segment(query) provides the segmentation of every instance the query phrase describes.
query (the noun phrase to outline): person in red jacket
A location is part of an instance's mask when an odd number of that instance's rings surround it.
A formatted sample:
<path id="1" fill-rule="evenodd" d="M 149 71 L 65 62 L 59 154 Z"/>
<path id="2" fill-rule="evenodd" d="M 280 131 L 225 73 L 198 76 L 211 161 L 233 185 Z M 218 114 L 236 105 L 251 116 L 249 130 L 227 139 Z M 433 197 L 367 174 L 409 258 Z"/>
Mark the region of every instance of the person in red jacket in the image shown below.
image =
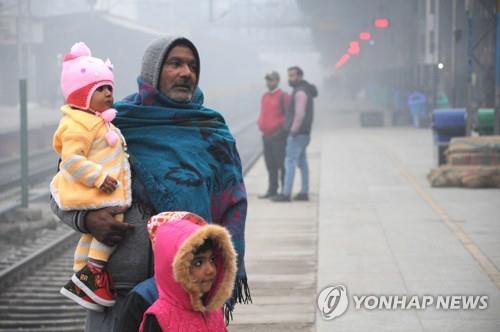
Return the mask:
<path id="1" fill-rule="evenodd" d="M 278 182 L 281 182 L 281 187 L 283 187 L 284 175 L 285 170 L 284 163 L 287 133 L 284 129 L 285 115 L 289 98 L 288 94 L 279 88 L 280 76 L 275 70 L 265 75 L 267 87 L 269 91 L 262 96 L 261 103 L 261 109 L 258 121 L 258 126 L 263 136 L 263 147 L 264 157 L 269 178 L 268 191 L 263 195 L 258 198 L 270 198 L 278 195 Z"/>

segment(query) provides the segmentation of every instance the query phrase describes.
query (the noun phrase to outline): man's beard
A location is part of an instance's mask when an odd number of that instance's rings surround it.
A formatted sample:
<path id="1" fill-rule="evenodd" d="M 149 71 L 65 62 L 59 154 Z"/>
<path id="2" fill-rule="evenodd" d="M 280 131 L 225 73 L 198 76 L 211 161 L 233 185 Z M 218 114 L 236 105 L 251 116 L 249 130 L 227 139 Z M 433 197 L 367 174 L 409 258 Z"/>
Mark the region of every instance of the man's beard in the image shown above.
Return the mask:
<path id="1" fill-rule="evenodd" d="M 180 81 L 173 85 L 171 90 L 169 94 L 169 97 L 174 100 L 180 102 L 188 102 L 192 99 L 194 90 L 194 85 L 192 81 L 190 80 L 182 80 L 184 81 Z"/>

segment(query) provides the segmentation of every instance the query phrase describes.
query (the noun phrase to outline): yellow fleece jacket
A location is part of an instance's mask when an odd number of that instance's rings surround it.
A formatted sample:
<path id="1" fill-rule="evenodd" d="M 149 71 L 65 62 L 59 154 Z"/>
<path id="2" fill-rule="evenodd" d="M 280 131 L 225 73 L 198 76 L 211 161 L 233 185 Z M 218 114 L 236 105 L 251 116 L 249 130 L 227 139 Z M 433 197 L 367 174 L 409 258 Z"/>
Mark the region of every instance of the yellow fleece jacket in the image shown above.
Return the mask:
<path id="1" fill-rule="evenodd" d="M 112 206 L 131 206 L 131 178 L 125 141 L 118 128 L 110 124 L 110 129 L 117 133 L 120 139 L 115 146 L 109 146 L 105 138 L 108 129 L 103 119 L 93 114 L 74 109 L 65 104 L 60 110 L 64 114 L 53 137 L 53 147 L 61 158 L 60 169 L 51 182 L 50 187 L 52 196 L 61 210 L 88 209 L 95 209 Z M 108 175 L 118 180 L 118 187 L 113 193 L 107 194 L 98 189 Z"/>

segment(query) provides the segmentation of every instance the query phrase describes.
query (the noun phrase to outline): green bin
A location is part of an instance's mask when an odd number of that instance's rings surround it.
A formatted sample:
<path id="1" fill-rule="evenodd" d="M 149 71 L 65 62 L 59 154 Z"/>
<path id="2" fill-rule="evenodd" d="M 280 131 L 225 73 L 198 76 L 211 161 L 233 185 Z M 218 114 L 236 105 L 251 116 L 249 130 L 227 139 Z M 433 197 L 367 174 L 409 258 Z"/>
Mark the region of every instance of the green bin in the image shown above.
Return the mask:
<path id="1" fill-rule="evenodd" d="M 480 108 L 482 109 L 478 109 L 477 116 L 477 130 L 478 132 L 481 136 L 486 135 L 493 135 L 494 133 L 494 109 L 490 108 Z"/>

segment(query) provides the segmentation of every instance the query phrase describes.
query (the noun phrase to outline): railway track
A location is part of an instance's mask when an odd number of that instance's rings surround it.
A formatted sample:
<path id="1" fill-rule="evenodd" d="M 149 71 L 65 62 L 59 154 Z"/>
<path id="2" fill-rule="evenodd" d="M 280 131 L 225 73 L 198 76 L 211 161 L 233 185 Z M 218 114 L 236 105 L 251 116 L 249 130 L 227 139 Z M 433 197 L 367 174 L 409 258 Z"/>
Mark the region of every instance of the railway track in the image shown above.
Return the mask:
<path id="1" fill-rule="evenodd" d="M 28 182 L 30 186 L 29 201 L 32 202 L 48 196 L 48 183 L 56 170 L 58 157 L 52 149 L 45 149 L 31 154 L 29 158 L 29 173 Z M 21 183 L 20 170 L 20 159 L 18 157 L 7 160 L 0 161 L 0 202 L 0 215 L 7 213 L 21 206 L 21 191 L 20 187 Z"/>
<path id="2" fill-rule="evenodd" d="M 59 294 L 60 287 L 66 283 L 73 273 L 71 269 L 73 250 L 80 235 L 62 225 L 55 230 L 49 231 L 32 244 L 14 252 L 6 258 L 0 261 L 0 332 L 15 331 L 48 332 L 75 332 L 83 330 L 86 311 L 74 303 Z M 243 165 L 244 175 L 248 172 L 260 155 L 260 138 L 252 121 L 234 130 Z"/>
<path id="3" fill-rule="evenodd" d="M 36 183 L 53 174 L 57 166 L 58 157 L 52 149 L 47 149 L 45 150 L 39 151 L 31 155 L 29 159 L 29 180 L 30 184 Z M 0 176 L 0 193 L 20 186 L 21 180 L 19 165 L 20 161 L 18 157 L 13 159 L 7 160 L 0 163 L 0 168 L 2 172 Z"/>
<path id="4" fill-rule="evenodd" d="M 77 305 L 59 294 L 60 287 L 65 284 L 72 274 L 70 267 L 72 263 L 72 250 L 77 240 L 77 234 L 65 228 L 66 235 L 60 236 L 65 240 L 56 246 L 49 255 L 45 250 L 36 251 L 38 255 L 23 262 L 24 263 L 16 268 L 22 268 L 21 275 L 17 274 L 19 280 L 15 284 L 11 282 L 3 288 L 0 294 L 0 331 L 30 331 L 35 332 L 82 331 L 86 312 Z M 37 269 L 42 264 L 44 268 Z"/>

